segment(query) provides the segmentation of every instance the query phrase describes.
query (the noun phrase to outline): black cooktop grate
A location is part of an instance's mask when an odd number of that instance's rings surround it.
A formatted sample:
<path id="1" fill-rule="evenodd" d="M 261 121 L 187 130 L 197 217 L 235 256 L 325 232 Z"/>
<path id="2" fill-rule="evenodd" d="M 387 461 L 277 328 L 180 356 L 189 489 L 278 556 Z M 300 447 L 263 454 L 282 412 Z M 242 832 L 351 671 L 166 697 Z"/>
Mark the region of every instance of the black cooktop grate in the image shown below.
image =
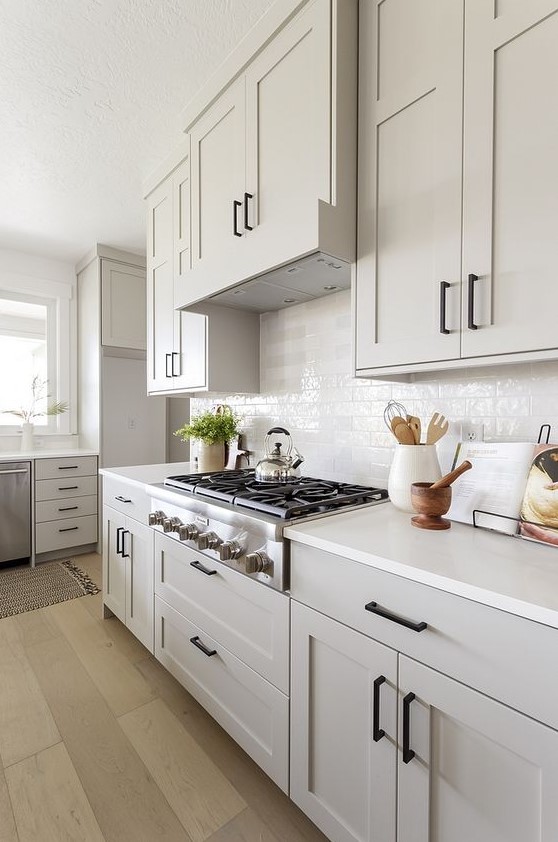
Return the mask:
<path id="1" fill-rule="evenodd" d="M 183 490 L 201 497 L 223 501 L 238 507 L 268 514 L 283 519 L 294 519 L 308 515 L 333 511 L 349 506 L 361 505 L 382 500 L 387 498 L 387 490 L 308 477 L 295 478 L 286 484 L 263 483 L 256 480 L 253 470 L 242 470 L 193 474 L 168 477 L 165 481 L 165 485 Z"/>

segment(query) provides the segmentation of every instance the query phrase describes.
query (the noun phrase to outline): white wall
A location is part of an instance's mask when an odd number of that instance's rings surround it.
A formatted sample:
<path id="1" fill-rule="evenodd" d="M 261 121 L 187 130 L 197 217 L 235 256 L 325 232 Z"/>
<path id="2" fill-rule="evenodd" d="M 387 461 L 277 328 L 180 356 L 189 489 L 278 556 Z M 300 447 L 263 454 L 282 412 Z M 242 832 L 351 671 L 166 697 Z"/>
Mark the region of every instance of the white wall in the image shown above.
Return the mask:
<path id="1" fill-rule="evenodd" d="M 57 296 L 57 289 L 63 289 L 65 298 L 69 299 L 69 334 L 67 338 L 67 347 L 60 349 L 64 357 L 60 364 L 69 366 L 69 391 L 70 413 L 64 421 L 69 420 L 69 429 L 73 434 L 77 433 L 76 391 L 77 375 L 76 280 L 75 269 L 72 263 L 7 249 L 0 249 L 0 290 L 7 289 L 39 295 L 42 287 L 46 294 L 52 297 Z M 36 437 L 36 444 L 47 447 L 76 446 L 77 435 L 44 435 Z M 20 436 L 0 435 L 0 450 L 9 451 L 19 448 Z"/>
<path id="2" fill-rule="evenodd" d="M 242 418 L 248 448 L 254 452 L 251 463 L 260 456 L 265 434 L 270 427 L 280 424 L 290 430 L 296 445 L 307 458 L 302 470 L 304 474 L 357 482 L 386 481 L 393 450 L 393 439 L 384 426 L 382 414 L 387 400 L 394 398 L 403 401 L 410 413 L 427 420 L 434 411 L 441 411 L 450 419 L 470 418 L 485 424 L 485 438 L 504 440 L 536 440 L 541 423 L 551 423 L 554 441 L 558 441 L 558 362 L 468 369 L 431 377 L 412 384 L 387 383 L 377 380 L 354 379 L 351 375 L 351 332 L 350 293 L 343 292 L 319 300 L 262 316 L 261 344 L 262 392 L 256 396 L 223 395 L 191 400 L 192 415 L 217 402 L 227 402 Z"/>

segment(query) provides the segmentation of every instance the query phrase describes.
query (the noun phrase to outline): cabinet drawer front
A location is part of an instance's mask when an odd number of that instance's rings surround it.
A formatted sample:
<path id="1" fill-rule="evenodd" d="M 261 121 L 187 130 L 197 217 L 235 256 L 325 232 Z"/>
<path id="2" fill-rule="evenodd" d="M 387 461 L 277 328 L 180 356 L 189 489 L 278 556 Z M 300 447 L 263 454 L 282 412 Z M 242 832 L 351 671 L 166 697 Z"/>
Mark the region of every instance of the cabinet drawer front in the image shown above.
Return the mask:
<path id="1" fill-rule="evenodd" d="M 36 545 L 35 549 L 37 554 L 45 552 L 93 543 L 97 541 L 97 515 L 79 517 L 36 524 Z"/>
<path id="2" fill-rule="evenodd" d="M 297 600 L 408 655 L 541 721 L 558 728 L 557 683 L 555 672 L 549 667 L 558 652 L 558 630 L 504 612 L 311 547 L 293 544 L 291 550 L 291 594 Z M 427 628 L 419 632 L 364 609 L 371 602 L 376 602 L 379 609 L 415 623 L 426 622 Z"/>
<path id="3" fill-rule="evenodd" d="M 250 579 L 218 562 L 210 559 L 157 532 L 155 546 L 155 593 L 179 612 L 208 631 L 221 644 L 282 691 L 288 694 L 289 682 L 289 600 L 286 596 Z M 193 561 L 199 563 L 206 569 L 218 571 L 213 575 L 207 575 L 192 565 Z"/>
<path id="4" fill-rule="evenodd" d="M 97 457 L 93 456 L 86 457 L 70 457 L 37 459 L 35 462 L 35 476 L 37 480 L 56 479 L 64 479 L 75 476 L 91 476 L 97 474 Z"/>
<path id="5" fill-rule="evenodd" d="M 239 744 L 278 786 L 286 792 L 288 787 L 288 735 L 289 701 L 287 697 L 239 660 L 204 631 L 191 623 L 157 596 L 155 602 L 155 656 Z M 209 652 L 216 652 L 209 657 L 191 641 L 192 637 Z"/>
<path id="6" fill-rule="evenodd" d="M 91 495 L 89 496 L 66 500 L 53 500 L 37 502 L 35 510 L 35 522 L 39 523 L 97 514 L 97 495 Z"/>
<path id="7" fill-rule="evenodd" d="M 150 499 L 144 489 L 138 486 L 115 480 L 109 477 L 103 477 L 103 503 L 133 518 L 141 523 L 147 524 L 148 516 L 150 509 Z"/>
<path id="8" fill-rule="evenodd" d="M 84 496 L 91 496 L 97 494 L 97 476 L 89 476 L 85 477 L 63 477 L 55 479 L 40 480 L 35 483 L 35 495 L 36 501 L 55 500 Z"/>

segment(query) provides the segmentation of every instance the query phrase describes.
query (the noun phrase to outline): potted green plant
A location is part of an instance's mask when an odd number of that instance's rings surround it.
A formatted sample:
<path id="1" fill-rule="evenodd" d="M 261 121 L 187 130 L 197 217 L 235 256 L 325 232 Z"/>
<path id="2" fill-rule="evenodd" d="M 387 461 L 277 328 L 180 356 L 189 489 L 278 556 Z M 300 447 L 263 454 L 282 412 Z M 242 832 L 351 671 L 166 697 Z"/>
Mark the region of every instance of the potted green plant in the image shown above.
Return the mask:
<path id="1" fill-rule="evenodd" d="M 223 470 L 225 459 L 225 445 L 240 434 L 239 427 L 240 419 L 231 411 L 230 407 L 221 405 L 210 411 L 206 411 L 192 418 L 190 422 L 174 432 L 174 435 L 185 441 L 192 439 L 198 441 L 198 466 L 201 471 Z"/>
<path id="2" fill-rule="evenodd" d="M 16 409 L 5 410 L 1 413 L 12 415 L 22 420 L 22 438 L 21 447 L 22 451 L 30 451 L 33 447 L 33 440 L 34 422 L 36 418 L 44 416 L 55 416 L 68 411 L 68 405 L 66 401 L 59 401 L 48 404 L 47 402 L 50 395 L 46 393 L 47 381 L 38 376 L 34 376 L 31 383 L 31 394 L 29 404 Z M 45 405 L 41 408 L 43 401 Z"/>

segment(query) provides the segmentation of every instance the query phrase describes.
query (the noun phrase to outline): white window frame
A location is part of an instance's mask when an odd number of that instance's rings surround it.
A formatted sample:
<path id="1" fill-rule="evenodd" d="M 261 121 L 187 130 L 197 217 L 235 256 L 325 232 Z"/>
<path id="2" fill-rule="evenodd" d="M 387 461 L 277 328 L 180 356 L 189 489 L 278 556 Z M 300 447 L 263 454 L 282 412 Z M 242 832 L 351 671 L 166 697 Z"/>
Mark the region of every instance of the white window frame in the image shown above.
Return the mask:
<path id="1" fill-rule="evenodd" d="M 76 354 L 76 312 L 74 291 L 72 285 L 15 273 L 0 273 L 0 296 L 41 304 L 47 307 L 47 368 L 49 384 L 50 401 L 67 401 L 69 408 L 68 412 L 48 418 L 47 426 L 39 428 L 38 435 L 69 435 L 77 432 L 75 399 L 77 375 Z M 20 430 L 20 424 L 0 426 L 0 436 L 12 436 Z"/>

